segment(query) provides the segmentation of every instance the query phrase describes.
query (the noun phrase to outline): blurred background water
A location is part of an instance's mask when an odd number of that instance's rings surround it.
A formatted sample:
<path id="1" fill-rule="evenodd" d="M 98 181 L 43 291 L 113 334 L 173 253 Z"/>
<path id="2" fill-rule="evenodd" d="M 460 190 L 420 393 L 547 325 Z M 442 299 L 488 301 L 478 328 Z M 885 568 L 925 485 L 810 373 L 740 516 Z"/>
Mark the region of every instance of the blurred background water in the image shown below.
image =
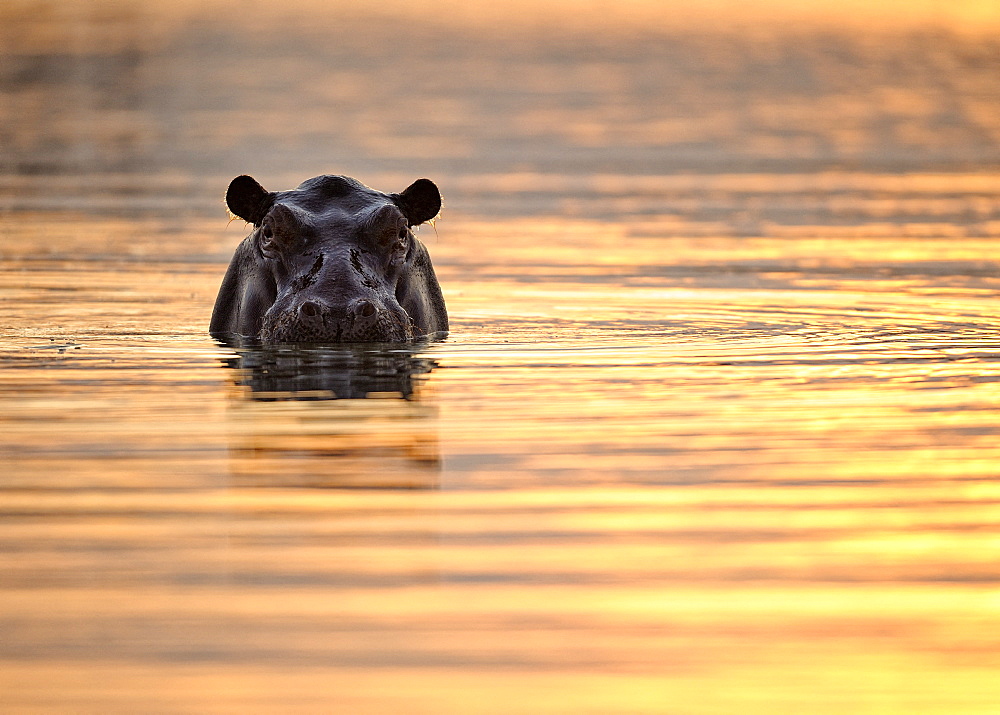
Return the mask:
<path id="1" fill-rule="evenodd" d="M 1000 318 L 996 250 L 1000 220 L 1000 10 L 993 2 L 784 3 L 528 2 L 180 2 L 7 0 L 0 12 L 0 704 L 11 712 L 993 712 L 1000 701 L 1000 481 Z M 453 320 L 450 338 L 437 344 L 232 351 L 205 334 L 220 277 L 246 226 L 227 222 L 222 197 L 230 178 L 246 172 L 276 191 L 322 173 L 344 173 L 389 192 L 427 175 L 446 197 L 440 221 L 419 231 L 434 259 Z"/>

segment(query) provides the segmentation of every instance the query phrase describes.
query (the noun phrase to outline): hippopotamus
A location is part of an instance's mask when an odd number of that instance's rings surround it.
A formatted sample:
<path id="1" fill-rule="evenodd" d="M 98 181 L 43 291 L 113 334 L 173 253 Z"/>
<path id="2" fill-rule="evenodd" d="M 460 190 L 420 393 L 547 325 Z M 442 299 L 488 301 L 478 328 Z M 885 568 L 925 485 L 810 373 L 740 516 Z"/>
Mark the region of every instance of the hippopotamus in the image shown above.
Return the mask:
<path id="1" fill-rule="evenodd" d="M 434 182 L 421 178 L 399 193 L 382 193 L 346 176 L 326 175 L 307 180 L 291 191 L 268 192 L 250 175 L 236 177 L 230 184 L 225 199 L 231 213 L 253 225 L 253 229 L 237 248 L 221 286 L 210 323 L 211 335 L 227 342 L 246 338 L 263 343 L 402 343 L 425 337 L 441 337 L 448 332 L 446 306 L 426 247 L 413 235 L 413 228 L 437 216 L 442 200 Z"/>

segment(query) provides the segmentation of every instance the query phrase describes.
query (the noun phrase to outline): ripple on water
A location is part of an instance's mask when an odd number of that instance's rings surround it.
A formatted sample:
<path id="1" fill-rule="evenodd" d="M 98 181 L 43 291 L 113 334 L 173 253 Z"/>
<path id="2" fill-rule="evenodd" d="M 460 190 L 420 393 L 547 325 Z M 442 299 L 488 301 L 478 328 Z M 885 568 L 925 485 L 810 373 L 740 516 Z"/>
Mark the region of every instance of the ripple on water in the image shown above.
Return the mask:
<path id="1" fill-rule="evenodd" d="M 643 262 L 628 243 L 616 252 L 596 230 L 589 262 L 557 245 L 545 266 L 531 267 L 537 234 L 500 242 L 502 227 L 479 222 L 473 230 L 494 236 L 476 249 L 458 241 L 432 246 L 454 323 L 448 340 L 405 349 L 376 346 L 235 351 L 212 342 L 203 332 L 226 257 L 214 263 L 7 260 L 0 287 L 18 299 L 0 303 L 0 442 L 5 588 L 0 591 L 9 637 L 0 648 L 11 691 L 35 698 L 26 678 L 68 679 L 56 662 L 93 675 L 152 661 L 151 690 L 163 689 L 162 662 L 190 663 L 193 650 L 210 653 L 221 678 L 253 666 L 280 680 L 274 664 L 324 673 L 323 683 L 372 660 L 443 684 L 476 672 L 560 672 L 570 687 L 603 672 L 644 672 L 649 663 L 703 661 L 706 683 L 728 683 L 727 657 L 765 663 L 755 677 L 771 682 L 813 655 L 802 677 L 815 684 L 828 667 L 857 679 L 875 670 L 921 671 L 910 652 L 984 655 L 980 624 L 995 621 L 996 548 L 1000 321 L 986 277 L 923 269 L 939 246 L 881 240 L 883 272 L 845 264 L 843 245 L 772 239 L 713 241 L 702 253 L 691 239 L 646 238 Z M 755 267 L 746 255 L 757 252 L 794 256 Z M 982 249 L 973 241 L 947 249 L 962 259 Z M 109 656 L 95 662 L 94 630 Z M 407 649 L 379 649 L 386 636 Z"/>

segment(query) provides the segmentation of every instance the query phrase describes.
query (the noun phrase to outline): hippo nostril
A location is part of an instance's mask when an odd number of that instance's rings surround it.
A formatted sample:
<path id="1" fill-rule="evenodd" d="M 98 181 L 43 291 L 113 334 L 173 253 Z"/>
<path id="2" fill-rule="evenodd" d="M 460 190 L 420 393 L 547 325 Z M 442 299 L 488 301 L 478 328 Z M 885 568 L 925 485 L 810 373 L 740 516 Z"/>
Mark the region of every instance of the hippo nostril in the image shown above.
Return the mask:
<path id="1" fill-rule="evenodd" d="M 301 314 L 305 317 L 309 317 L 310 318 L 318 316 L 321 312 L 320 306 L 314 302 L 310 301 L 306 301 L 301 304 L 299 309 Z"/>
<path id="2" fill-rule="evenodd" d="M 363 317 L 368 318 L 373 316 L 376 312 L 376 308 L 374 304 L 366 300 L 360 300 L 356 307 L 356 312 Z"/>

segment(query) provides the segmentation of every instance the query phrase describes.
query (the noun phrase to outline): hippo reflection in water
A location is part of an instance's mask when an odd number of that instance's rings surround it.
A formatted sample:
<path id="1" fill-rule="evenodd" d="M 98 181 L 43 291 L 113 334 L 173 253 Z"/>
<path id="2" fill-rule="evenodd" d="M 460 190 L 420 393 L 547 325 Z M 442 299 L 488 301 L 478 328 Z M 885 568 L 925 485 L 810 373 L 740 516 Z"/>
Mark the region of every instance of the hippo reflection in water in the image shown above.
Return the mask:
<path id="1" fill-rule="evenodd" d="M 419 385 L 437 365 L 432 359 L 419 354 L 423 340 L 409 345 L 369 345 L 261 346 L 236 348 L 236 356 L 226 359 L 224 364 L 235 369 L 234 384 L 250 388 L 244 396 L 253 401 L 307 401 L 366 398 L 374 393 L 382 397 L 394 396 L 406 400 L 417 400 Z"/>
<path id="2" fill-rule="evenodd" d="M 211 320 L 210 331 L 214 337 L 231 342 L 247 338 L 267 344 L 283 343 L 408 342 L 420 337 L 444 337 L 449 326 L 443 297 L 426 249 L 410 229 L 435 217 L 441 208 L 441 197 L 434 182 L 420 178 L 399 194 L 384 194 L 345 176 L 328 175 L 309 179 L 291 191 L 269 192 L 250 176 L 239 176 L 231 182 L 225 199 L 231 212 L 255 226 L 238 247 L 222 283 Z"/>

